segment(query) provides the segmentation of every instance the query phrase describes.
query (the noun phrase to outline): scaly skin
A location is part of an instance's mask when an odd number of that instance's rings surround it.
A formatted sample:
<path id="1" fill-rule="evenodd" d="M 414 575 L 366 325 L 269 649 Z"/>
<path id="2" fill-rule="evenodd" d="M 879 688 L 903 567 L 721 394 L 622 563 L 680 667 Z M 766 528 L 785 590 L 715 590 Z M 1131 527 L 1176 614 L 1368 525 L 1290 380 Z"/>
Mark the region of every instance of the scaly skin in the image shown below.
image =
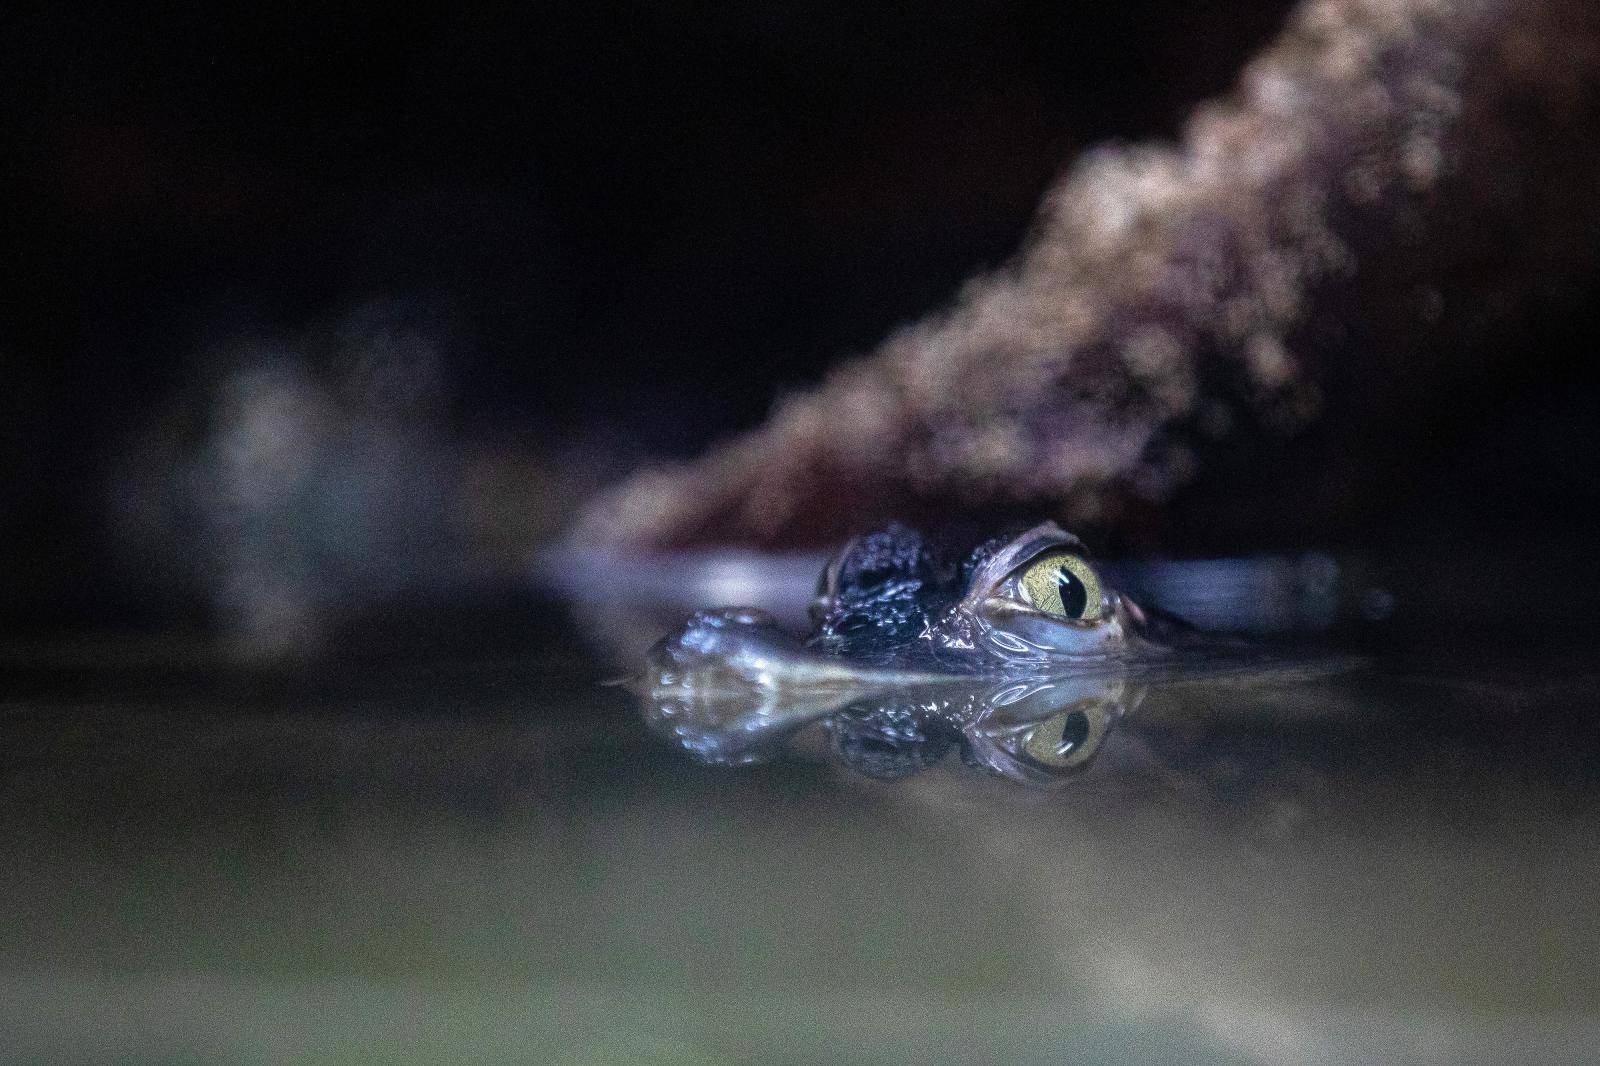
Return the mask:
<path id="1" fill-rule="evenodd" d="M 1072 607 L 1035 605 L 1016 577 L 1081 551 L 1076 540 L 1048 522 L 1012 538 L 994 537 L 966 551 L 950 552 L 899 526 L 854 540 L 824 571 L 813 608 L 815 631 L 804 644 L 787 635 L 761 612 L 736 608 L 700 612 L 652 649 L 641 693 L 650 725 L 704 761 L 741 764 L 770 757 L 798 728 L 827 719 L 840 757 L 873 776 L 893 777 L 929 766 L 955 745 L 994 771 L 1025 783 L 1047 784 L 1085 769 L 1112 724 L 1139 699 L 1140 689 L 1128 676 L 1133 666 L 1171 661 L 1179 629 L 1148 614 L 1098 582 Z"/>

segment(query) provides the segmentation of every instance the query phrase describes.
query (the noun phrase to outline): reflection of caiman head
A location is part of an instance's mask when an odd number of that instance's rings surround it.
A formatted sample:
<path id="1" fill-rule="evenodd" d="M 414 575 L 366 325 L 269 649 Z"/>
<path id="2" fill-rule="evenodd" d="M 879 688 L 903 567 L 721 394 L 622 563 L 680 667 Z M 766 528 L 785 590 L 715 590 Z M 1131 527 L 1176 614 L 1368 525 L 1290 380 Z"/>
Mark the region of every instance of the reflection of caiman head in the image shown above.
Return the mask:
<path id="1" fill-rule="evenodd" d="M 805 643 L 788 636 L 762 612 L 737 609 L 702 612 L 651 649 L 643 685 L 646 718 L 655 729 L 707 762 L 752 762 L 769 756 L 800 728 L 823 720 L 843 761 L 875 777 L 898 777 L 925 767 L 957 748 L 967 760 L 1019 781 L 1045 785 L 1087 768 L 1111 727 L 1141 696 L 1137 668 L 1169 662 L 1188 635 L 1181 626 L 1139 608 L 1102 582 L 1075 539 L 1048 522 L 1013 538 L 992 540 L 955 552 L 897 526 L 855 540 L 824 569 L 811 610 L 816 629 Z"/>

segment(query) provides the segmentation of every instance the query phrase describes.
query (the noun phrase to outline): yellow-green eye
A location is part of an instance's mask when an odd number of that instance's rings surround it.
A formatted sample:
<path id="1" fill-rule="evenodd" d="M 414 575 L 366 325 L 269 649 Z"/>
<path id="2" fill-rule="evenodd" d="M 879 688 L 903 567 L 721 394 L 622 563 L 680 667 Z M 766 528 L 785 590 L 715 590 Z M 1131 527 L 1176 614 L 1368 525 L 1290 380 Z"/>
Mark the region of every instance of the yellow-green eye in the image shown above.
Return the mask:
<path id="1" fill-rule="evenodd" d="M 1104 712 L 1091 708 L 1074 710 L 1039 723 L 1027 734 L 1023 744 L 1023 752 L 1037 762 L 1048 767 L 1065 769 L 1084 765 L 1094 757 L 1107 733 L 1111 720 Z"/>
<path id="2" fill-rule="evenodd" d="M 1098 576 L 1082 557 L 1065 551 L 1055 551 L 1041 556 L 1026 567 L 1020 578 L 1022 593 L 1028 603 L 1040 612 L 1063 619 L 1078 621 L 1095 621 L 1101 617 L 1103 610 L 1103 592 Z"/>

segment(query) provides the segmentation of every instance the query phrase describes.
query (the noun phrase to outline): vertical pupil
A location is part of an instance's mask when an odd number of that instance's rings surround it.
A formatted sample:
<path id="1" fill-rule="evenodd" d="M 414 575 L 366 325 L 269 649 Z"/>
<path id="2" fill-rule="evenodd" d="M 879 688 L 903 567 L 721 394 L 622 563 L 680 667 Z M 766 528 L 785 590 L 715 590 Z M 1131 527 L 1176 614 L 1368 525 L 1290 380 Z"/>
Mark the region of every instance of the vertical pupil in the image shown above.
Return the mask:
<path id="1" fill-rule="evenodd" d="M 1059 591 L 1065 615 L 1070 618 L 1081 618 L 1087 608 L 1088 594 L 1084 583 L 1064 565 L 1059 568 L 1057 576 Z"/>
<path id="2" fill-rule="evenodd" d="M 1066 756 L 1081 746 L 1088 738 L 1090 731 L 1090 724 L 1085 713 L 1081 711 L 1075 711 L 1066 716 L 1063 722 L 1061 740 L 1057 747 L 1057 756 Z"/>

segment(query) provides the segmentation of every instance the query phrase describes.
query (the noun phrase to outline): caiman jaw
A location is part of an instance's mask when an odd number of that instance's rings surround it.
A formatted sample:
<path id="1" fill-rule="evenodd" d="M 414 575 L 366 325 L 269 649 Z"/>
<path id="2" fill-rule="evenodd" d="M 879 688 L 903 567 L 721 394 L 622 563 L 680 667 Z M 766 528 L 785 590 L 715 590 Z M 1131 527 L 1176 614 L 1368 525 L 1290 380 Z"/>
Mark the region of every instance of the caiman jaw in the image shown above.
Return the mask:
<path id="1" fill-rule="evenodd" d="M 946 679 L 946 675 L 928 672 L 867 668 L 811 650 L 779 628 L 767 613 L 747 607 L 698 612 L 679 630 L 660 641 L 649 653 L 642 688 L 652 691 L 668 690 L 714 696 L 782 692 L 796 695 L 841 696 L 899 685 L 931 683 Z"/>

